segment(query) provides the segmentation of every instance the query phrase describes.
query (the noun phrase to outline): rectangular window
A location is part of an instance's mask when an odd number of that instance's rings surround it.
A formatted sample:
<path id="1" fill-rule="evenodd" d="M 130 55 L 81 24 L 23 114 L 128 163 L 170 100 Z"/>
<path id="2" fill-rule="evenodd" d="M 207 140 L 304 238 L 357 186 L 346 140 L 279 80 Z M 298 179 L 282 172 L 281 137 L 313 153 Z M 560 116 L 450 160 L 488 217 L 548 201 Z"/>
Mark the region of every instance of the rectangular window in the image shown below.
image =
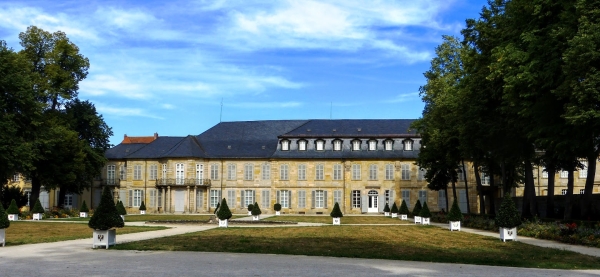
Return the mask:
<path id="1" fill-rule="evenodd" d="M 410 180 L 410 166 L 407 164 L 403 164 L 401 165 L 402 173 L 402 180 Z"/>
<path id="2" fill-rule="evenodd" d="M 298 208 L 305 208 L 306 206 L 306 191 L 302 190 L 301 190 L 299 191 L 298 192 Z"/>
<path id="3" fill-rule="evenodd" d="M 151 164 L 149 168 L 149 180 L 156 180 L 157 178 L 157 170 L 158 168 L 156 164 Z"/>
<path id="4" fill-rule="evenodd" d="M 324 165 L 322 164 L 317 164 L 315 168 L 315 180 L 324 180 Z"/>
<path id="5" fill-rule="evenodd" d="M 114 181 L 115 179 L 115 165 L 108 165 L 107 168 L 107 180 L 110 181 Z"/>
<path id="6" fill-rule="evenodd" d="M 162 164 L 162 178 L 165 179 L 167 178 L 167 164 Z"/>
<path id="7" fill-rule="evenodd" d="M 244 180 L 254 180 L 254 166 L 252 163 L 248 163 L 246 164 L 245 165 L 244 176 Z"/>
<path id="8" fill-rule="evenodd" d="M 133 197 L 132 206 L 135 207 L 139 207 L 143 198 L 143 190 L 138 189 L 134 189 L 136 190 L 133 190 Z"/>
<path id="9" fill-rule="evenodd" d="M 487 173 L 483 172 L 481 174 L 481 179 L 482 185 L 490 185 L 490 177 Z"/>
<path id="10" fill-rule="evenodd" d="M 567 189 L 562 189 L 561 192 L 562 195 L 566 195 L 567 193 Z"/>
<path id="11" fill-rule="evenodd" d="M 306 166 L 305 164 L 302 164 L 298 165 L 298 180 L 306 180 Z"/>
<path id="12" fill-rule="evenodd" d="M 219 165 L 217 164 L 211 164 L 210 167 L 210 176 L 211 180 L 218 180 L 219 178 Z"/>
<path id="13" fill-rule="evenodd" d="M 404 150 L 407 151 L 412 151 L 413 149 L 413 141 L 409 139 L 404 141 Z"/>
<path id="14" fill-rule="evenodd" d="M 120 172 L 120 179 L 122 180 L 126 180 L 127 178 L 127 169 L 125 165 L 123 165 L 122 167 L 121 165 Z"/>
<path id="15" fill-rule="evenodd" d="M 438 193 L 438 207 L 441 211 L 441 209 L 446 209 L 447 207 L 447 203 L 446 192 L 443 190 L 439 190 Z"/>
<path id="16" fill-rule="evenodd" d="M 316 150 L 319 151 L 323 151 L 324 149 L 324 141 L 320 140 L 317 140 L 316 143 Z"/>
<path id="17" fill-rule="evenodd" d="M 236 191 L 232 189 L 228 190 L 227 191 L 227 201 L 228 207 L 233 208 L 235 207 L 236 199 Z"/>
<path id="18" fill-rule="evenodd" d="M 355 151 L 359 151 L 360 149 L 360 142 L 359 140 L 356 140 L 352 141 L 352 150 Z"/>
<path id="19" fill-rule="evenodd" d="M 361 165 L 359 164 L 353 164 L 352 167 L 352 180 L 360 180 L 361 178 Z"/>
<path id="20" fill-rule="evenodd" d="M 579 169 L 579 178 L 587 178 L 588 172 L 588 162 L 586 161 L 582 161 L 583 168 L 581 169 Z"/>
<path id="21" fill-rule="evenodd" d="M 542 167 L 542 178 L 548 178 L 548 173 L 545 167 Z"/>
<path id="22" fill-rule="evenodd" d="M 386 190 L 384 191 L 385 199 L 385 203 L 387 203 L 388 205 L 392 202 L 390 200 L 391 194 L 390 190 Z"/>
<path id="23" fill-rule="evenodd" d="M 336 190 L 334 191 L 333 192 L 333 198 L 334 204 L 337 203 L 340 205 L 342 205 L 342 191 L 340 190 Z"/>
<path id="24" fill-rule="evenodd" d="M 406 204 L 409 209 L 411 208 L 410 197 L 410 190 L 402 190 L 402 199 Z"/>
<path id="25" fill-rule="evenodd" d="M 64 207 L 67 208 L 72 208 L 73 204 L 73 194 L 71 193 L 67 193 L 65 194 L 64 203 Z"/>
<path id="26" fill-rule="evenodd" d="M 280 180 L 288 180 L 289 178 L 288 169 L 288 165 L 286 164 L 284 164 L 280 166 Z"/>
<path id="27" fill-rule="evenodd" d="M 262 179 L 265 180 L 270 180 L 270 163 L 267 162 L 262 165 Z"/>
<path id="28" fill-rule="evenodd" d="M 196 164 L 196 180 L 200 180 L 204 179 L 204 177 L 203 172 L 204 174 L 204 169 L 203 164 Z"/>
<path id="29" fill-rule="evenodd" d="M 246 207 L 251 204 L 254 204 L 255 202 L 255 191 L 253 190 L 246 190 L 242 191 L 242 197 L 241 202 L 242 200 L 242 207 Z"/>
<path id="30" fill-rule="evenodd" d="M 212 208 L 216 208 L 217 205 L 220 201 L 220 190 L 210 190 L 210 207 Z"/>
<path id="31" fill-rule="evenodd" d="M 457 181 L 464 181 L 464 177 L 463 172 L 461 168 L 459 168 L 456 170 L 457 174 Z"/>
<path id="32" fill-rule="evenodd" d="M 227 180 L 236 180 L 236 165 L 231 163 L 230 162 L 227 166 Z"/>
<path id="33" fill-rule="evenodd" d="M 270 209 L 271 207 L 270 194 L 270 190 L 263 190 L 262 193 L 262 199 L 261 197 L 262 207 L 264 207 L 266 209 Z"/>
<path id="34" fill-rule="evenodd" d="M 325 195 L 323 190 L 316 190 L 315 192 L 314 190 L 315 196 L 315 208 L 323 208 L 325 207 L 324 203 L 325 203 Z"/>
<path id="35" fill-rule="evenodd" d="M 386 140 L 385 143 L 385 149 L 386 151 L 390 151 L 392 150 L 393 142 L 392 140 Z"/>
<path id="36" fill-rule="evenodd" d="M 342 180 L 342 165 L 340 164 L 334 164 L 333 169 L 333 180 Z"/>
<path id="37" fill-rule="evenodd" d="M 385 179 L 388 180 L 394 180 L 394 165 L 392 164 L 386 164 L 385 167 Z"/>
<path id="38" fill-rule="evenodd" d="M 424 168 L 419 167 L 418 172 L 418 179 L 416 179 L 420 181 L 425 180 L 425 176 L 427 172 L 428 171 Z"/>
<path id="39" fill-rule="evenodd" d="M 299 151 L 305 151 L 306 149 L 307 142 L 304 140 L 300 140 L 298 143 L 299 147 Z"/>
<path id="40" fill-rule="evenodd" d="M 141 180 L 142 178 L 142 169 L 141 165 L 134 165 L 134 180 Z"/>
<path id="41" fill-rule="evenodd" d="M 204 195 L 203 190 L 197 190 L 196 195 L 196 207 L 201 209 L 202 207 L 203 209 L 203 198 L 204 200 L 203 193 Z"/>
<path id="42" fill-rule="evenodd" d="M 20 182 L 20 175 L 18 174 L 14 174 L 13 178 L 13 182 Z"/>
<path id="43" fill-rule="evenodd" d="M 584 194 L 585 193 L 585 189 L 580 189 L 579 192 L 579 194 Z"/>
<path id="44" fill-rule="evenodd" d="M 149 197 L 149 201 L 148 206 L 151 207 L 156 207 L 156 189 L 150 189 L 149 192 L 150 193 Z"/>
<path id="45" fill-rule="evenodd" d="M 373 164 L 369 166 L 369 180 L 377 180 L 377 173 L 378 169 L 377 165 Z"/>
<path id="46" fill-rule="evenodd" d="M 361 195 L 360 190 L 353 190 L 352 193 L 352 208 L 361 208 Z"/>
<path id="47" fill-rule="evenodd" d="M 282 147 L 282 151 L 288 151 L 289 149 L 289 141 L 287 140 L 282 140 L 281 143 Z"/>
<path id="48" fill-rule="evenodd" d="M 560 173 L 560 178 L 568 178 L 568 171 L 564 170 L 561 170 Z"/>
<path id="49" fill-rule="evenodd" d="M 425 190 L 420 190 L 419 193 L 419 199 L 421 203 L 421 205 L 422 205 L 427 202 L 427 191 Z"/>
<path id="50" fill-rule="evenodd" d="M 280 202 L 278 202 L 281 206 L 283 208 L 290 208 L 290 191 L 286 190 L 283 190 L 278 192 L 278 201 Z"/>
<path id="51" fill-rule="evenodd" d="M 177 163 L 176 166 L 176 170 L 175 174 L 176 178 L 176 184 L 179 185 L 183 185 L 185 176 L 184 165 L 183 163 Z"/>
<path id="52" fill-rule="evenodd" d="M 334 150 L 335 151 L 341 151 L 342 145 L 342 144 L 341 140 L 336 140 L 333 142 Z"/>
<path id="53" fill-rule="evenodd" d="M 377 142 L 374 140 L 370 140 L 369 143 L 369 151 L 375 151 L 376 149 Z"/>

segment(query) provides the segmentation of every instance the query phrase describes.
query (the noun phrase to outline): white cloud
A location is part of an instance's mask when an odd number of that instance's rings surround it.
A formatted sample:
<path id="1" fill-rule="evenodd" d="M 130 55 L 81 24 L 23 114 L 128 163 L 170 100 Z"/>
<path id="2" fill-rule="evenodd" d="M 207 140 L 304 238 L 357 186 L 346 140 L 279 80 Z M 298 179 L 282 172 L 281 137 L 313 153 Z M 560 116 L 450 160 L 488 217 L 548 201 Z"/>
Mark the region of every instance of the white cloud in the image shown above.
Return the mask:
<path id="1" fill-rule="evenodd" d="M 383 101 L 386 103 L 398 103 L 410 101 L 415 100 L 419 100 L 419 92 L 413 92 L 409 93 L 405 93 L 396 95 L 395 97 L 387 101 Z"/>
<path id="2" fill-rule="evenodd" d="M 227 106 L 239 108 L 288 108 L 299 107 L 303 105 L 303 103 L 299 102 L 289 101 L 291 102 L 244 102 L 234 103 L 228 104 L 230 103 L 224 103 L 224 106 L 228 107 Z"/>
<path id="3" fill-rule="evenodd" d="M 109 107 L 103 104 L 97 103 L 96 102 L 95 106 L 99 113 L 105 116 L 124 117 L 145 117 L 157 119 L 165 119 L 155 115 L 145 110 L 138 108 L 125 108 Z"/>

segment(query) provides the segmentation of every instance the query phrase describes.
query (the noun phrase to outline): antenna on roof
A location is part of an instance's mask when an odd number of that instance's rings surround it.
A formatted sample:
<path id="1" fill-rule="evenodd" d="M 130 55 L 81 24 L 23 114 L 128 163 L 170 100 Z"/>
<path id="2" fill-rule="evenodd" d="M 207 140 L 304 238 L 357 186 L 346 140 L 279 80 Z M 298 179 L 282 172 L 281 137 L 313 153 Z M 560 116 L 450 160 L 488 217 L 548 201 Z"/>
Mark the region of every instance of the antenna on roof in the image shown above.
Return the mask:
<path id="1" fill-rule="evenodd" d="M 223 104 L 223 99 L 222 97 L 221 105 L 220 114 L 220 118 L 219 122 L 222 122 L 222 118 Z"/>

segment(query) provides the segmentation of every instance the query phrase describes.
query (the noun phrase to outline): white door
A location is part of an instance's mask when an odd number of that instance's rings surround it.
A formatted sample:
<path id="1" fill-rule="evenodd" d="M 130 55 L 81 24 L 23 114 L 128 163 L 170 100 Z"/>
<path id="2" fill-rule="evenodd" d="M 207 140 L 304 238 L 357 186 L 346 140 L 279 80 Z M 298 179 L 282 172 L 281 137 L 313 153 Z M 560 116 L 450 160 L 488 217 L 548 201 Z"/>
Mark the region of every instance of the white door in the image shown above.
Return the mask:
<path id="1" fill-rule="evenodd" d="M 379 206 L 378 195 L 377 191 L 373 190 L 370 190 L 368 194 L 368 213 L 378 213 L 379 211 Z"/>
<path id="2" fill-rule="evenodd" d="M 184 205 L 185 195 L 185 191 L 181 190 L 176 190 L 175 193 L 174 198 L 175 196 L 175 212 L 184 212 Z"/>
<path id="3" fill-rule="evenodd" d="M 43 208 L 47 210 L 49 207 L 49 195 L 47 191 L 43 190 L 41 190 L 39 194 L 39 199 L 43 207 Z"/>

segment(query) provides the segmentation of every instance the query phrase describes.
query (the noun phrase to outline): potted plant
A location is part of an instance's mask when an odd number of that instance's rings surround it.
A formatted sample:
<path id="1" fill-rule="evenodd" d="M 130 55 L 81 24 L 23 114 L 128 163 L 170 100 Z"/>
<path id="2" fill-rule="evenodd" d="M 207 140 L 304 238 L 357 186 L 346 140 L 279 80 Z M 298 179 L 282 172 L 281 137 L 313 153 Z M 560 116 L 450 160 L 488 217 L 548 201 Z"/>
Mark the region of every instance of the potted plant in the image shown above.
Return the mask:
<path id="1" fill-rule="evenodd" d="M 79 214 L 79 217 L 83 218 L 87 218 L 89 213 L 89 207 L 88 209 L 85 199 L 82 203 Z"/>
<path id="2" fill-rule="evenodd" d="M 122 202 L 122 201 L 119 200 L 116 205 L 116 208 L 118 213 L 122 218 L 124 222 L 125 220 L 125 216 L 127 213 L 125 208 Z"/>
<path id="3" fill-rule="evenodd" d="M 432 216 L 430 211 L 426 202 L 425 202 L 419 214 L 419 215 L 421 218 L 421 223 L 425 225 L 430 225 L 430 220 L 431 216 Z"/>
<path id="4" fill-rule="evenodd" d="M 503 198 L 498 214 L 495 220 L 495 225 L 499 227 L 500 239 L 504 241 L 509 240 L 517 241 L 517 228 L 521 223 L 521 219 L 517 208 L 509 193 L 507 193 Z"/>
<path id="5" fill-rule="evenodd" d="M 393 218 L 397 218 L 398 216 L 398 208 L 395 202 L 394 203 L 391 209 L 391 217 Z"/>
<path id="6" fill-rule="evenodd" d="M 384 216 L 387 216 L 385 217 L 389 216 L 390 212 L 390 208 L 388 203 L 386 203 L 383 212 L 384 210 Z"/>
<path id="7" fill-rule="evenodd" d="M 17 206 L 15 199 L 12 199 L 12 200 L 9 206 L 6 211 L 6 212 L 8 215 L 8 220 L 13 221 L 17 221 L 19 218 L 19 209 Z"/>
<path id="8" fill-rule="evenodd" d="M 45 211 L 39 199 L 40 198 L 38 198 L 31 212 L 33 213 L 33 220 L 41 220 Z"/>
<path id="9" fill-rule="evenodd" d="M 452 206 L 447 216 L 447 220 L 449 221 L 449 225 L 450 231 L 451 231 L 455 230 L 460 231 L 460 223 L 463 218 L 463 215 L 460 209 L 456 200 L 455 198 L 452 205 Z"/>
<path id="10" fill-rule="evenodd" d="M 230 209 L 229 209 L 225 198 L 223 198 L 220 206 L 217 213 L 217 216 L 219 220 L 219 227 L 222 227 L 227 228 L 228 226 L 228 221 L 232 216 Z"/>
<path id="11" fill-rule="evenodd" d="M 99 205 L 88 223 L 88 226 L 93 229 L 93 249 L 97 246 L 105 246 L 107 250 L 110 245 L 116 245 L 116 230 L 113 228 L 119 228 L 124 226 L 124 221 L 117 211 L 110 189 L 105 186 Z"/>
<path id="12" fill-rule="evenodd" d="M 421 200 L 417 200 L 417 201 L 414 208 L 412 212 L 412 214 L 414 218 L 414 223 L 416 224 L 420 224 L 421 222 L 420 212 L 422 208 L 420 201 Z"/>
<path id="13" fill-rule="evenodd" d="M 280 215 L 281 208 L 281 204 L 277 203 L 275 203 L 274 206 L 274 210 L 276 211 L 276 215 Z"/>
<path id="14" fill-rule="evenodd" d="M 1 241 L 3 248 L 5 245 L 5 229 L 9 227 L 10 226 L 10 222 L 4 209 L 2 206 L 2 204 L 0 204 L 0 243 Z"/>
<path id="15" fill-rule="evenodd" d="M 249 204 L 247 207 L 248 213 L 248 215 L 252 215 L 252 211 L 254 206 L 253 204 Z"/>
<path id="16" fill-rule="evenodd" d="M 140 214 L 144 215 L 145 213 L 146 215 L 146 207 L 144 202 L 143 199 L 139 208 L 140 212 Z"/>
<path id="17" fill-rule="evenodd" d="M 403 200 L 400 207 L 399 211 L 398 211 L 400 215 L 400 220 L 408 220 L 408 216 L 409 212 L 406 202 Z"/>
<path id="18" fill-rule="evenodd" d="M 340 225 L 341 221 L 340 219 L 344 216 L 343 215 L 340 208 L 338 203 L 336 202 L 330 214 L 330 215 L 333 219 L 333 225 Z"/>
<path id="19" fill-rule="evenodd" d="M 259 220 L 259 217 L 262 212 L 259 207 L 258 203 L 256 202 L 255 202 L 252 209 L 251 213 L 253 217 L 254 222 L 255 221 Z"/>

